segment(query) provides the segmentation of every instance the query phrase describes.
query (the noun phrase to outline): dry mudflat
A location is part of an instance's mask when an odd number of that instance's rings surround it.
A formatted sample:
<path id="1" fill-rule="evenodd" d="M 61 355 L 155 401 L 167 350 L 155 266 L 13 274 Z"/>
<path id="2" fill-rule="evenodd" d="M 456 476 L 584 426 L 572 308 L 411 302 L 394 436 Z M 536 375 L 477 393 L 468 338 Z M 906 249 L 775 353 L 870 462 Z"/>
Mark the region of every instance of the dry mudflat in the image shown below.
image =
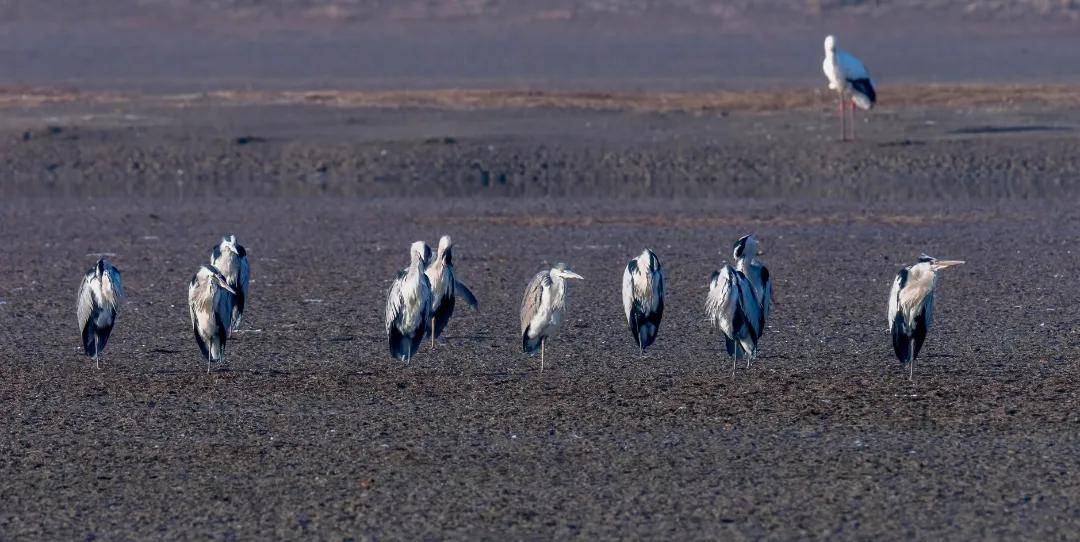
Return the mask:
<path id="1" fill-rule="evenodd" d="M 918 103 L 876 111 L 859 124 L 859 142 L 840 145 L 828 99 L 783 110 L 564 106 L 432 107 L 222 100 L 203 97 L 178 106 L 160 101 L 49 100 L 5 106 L 0 129 L 0 228 L 5 238 L 0 286 L 0 401 L 7 413 L 0 424 L 0 539 L 288 538 L 912 538 L 1075 538 L 1080 528 L 1077 295 L 1080 169 L 1075 105 L 1034 100 L 1007 105 Z M 387 358 L 382 331 L 384 294 L 411 241 L 445 234 L 454 235 L 459 275 L 480 298 L 480 312 L 460 311 L 439 344 L 407 365 Z M 760 237 L 776 282 L 776 304 L 758 363 L 734 372 L 701 313 L 708 275 L 728 256 L 731 241 L 748 231 Z M 187 281 L 220 235 L 234 231 L 252 254 L 252 301 L 241 332 L 228 346 L 228 363 L 207 376 L 191 336 L 185 301 Z M 922 251 L 968 262 L 943 274 L 934 328 L 912 383 L 892 356 L 885 331 L 885 299 L 894 273 Z M 565 260 L 587 280 L 571 285 L 566 328 L 550 345 L 546 369 L 518 351 L 517 309 L 525 283 L 538 268 Z M 99 371 L 79 355 L 73 305 L 78 279 L 102 252 L 122 270 L 129 298 Z M 667 272 L 669 301 L 658 342 L 643 358 L 637 354 L 623 323 L 619 295 L 622 266 L 646 245 L 658 253 Z"/>

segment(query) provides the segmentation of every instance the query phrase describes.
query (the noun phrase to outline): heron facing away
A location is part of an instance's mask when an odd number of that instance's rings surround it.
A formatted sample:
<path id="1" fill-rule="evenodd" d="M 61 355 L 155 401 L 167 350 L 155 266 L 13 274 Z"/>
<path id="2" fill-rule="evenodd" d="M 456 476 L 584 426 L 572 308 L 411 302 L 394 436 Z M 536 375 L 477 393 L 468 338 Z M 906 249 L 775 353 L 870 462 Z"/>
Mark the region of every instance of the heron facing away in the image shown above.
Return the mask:
<path id="1" fill-rule="evenodd" d="M 727 354 L 733 358 L 733 376 L 739 357 L 747 360 L 747 367 L 756 350 L 758 338 L 760 337 L 761 312 L 750 281 L 742 272 L 729 265 L 725 265 L 722 269 L 713 273 L 710 279 L 709 290 L 706 300 L 705 309 L 708 320 L 724 337 Z"/>
<path id="2" fill-rule="evenodd" d="M 537 273 L 527 286 L 522 302 L 520 317 L 521 325 L 522 348 L 525 353 L 534 353 L 539 349 L 541 354 L 541 372 L 544 367 L 544 354 L 546 339 L 556 334 L 562 322 L 566 299 L 566 279 L 584 280 L 582 276 L 572 271 L 562 262 L 552 268 Z"/>
<path id="3" fill-rule="evenodd" d="M 245 307 L 246 300 L 248 296 L 249 270 L 247 254 L 245 248 L 236 241 L 235 235 L 229 235 L 222 238 L 221 242 L 211 250 L 210 264 L 219 270 L 226 279 L 230 287 L 236 292 L 231 315 L 231 325 L 229 329 L 230 336 L 239 326 Z"/>
<path id="4" fill-rule="evenodd" d="M 772 297 L 772 284 L 768 268 L 756 257 L 761 254 L 759 243 L 752 234 L 743 237 L 736 241 L 733 250 L 733 255 L 736 261 L 735 268 L 747 278 L 752 288 L 753 293 L 759 307 L 760 321 L 756 328 L 761 336 L 764 332 L 766 322 L 770 312 Z M 753 355 L 757 355 L 755 350 Z"/>
<path id="5" fill-rule="evenodd" d="M 435 347 L 435 339 L 441 335 L 453 313 L 457 296 L 461 296 L 465 302 L 475 310 L 478 308 L 478 302 L 469 288 L 456 279 L 452 258 L 453 245 L 450 236 L 444 235 L 440 239 L 435 260 L 427 267 L 425 274 L 429 281 L 432 293 L 431 322 L 432 327 L 430 331 L 432 347 Z"/>
<path id="6" fill-rule="evenodd" d="M 420 240 L 410 246 L 410 265 L 398 273 L 389 290 L 385 313 L 385 325 L 390 353 L 392 357 L 408 362 L 418 350 L 431 320 L 432 294 L 431 286 L 425 271 L 432 256 L 430 247 Z"/>
<path id="7" fill-rule="evenodd" d="M 643 355 L 646 348 L 654 342 L 659 329 L 664 309 L 664 275 L 657 257 L 651 250 L 645 249 L 639 256 L 629 262 L 624 271 L 622 285 L 622 301 L 630 332 Z"/>
<path id="8" fill-rule="evenodd" d="M 190 281 L 188 295 L 188 304 L 195 338 L 202 354 L 207 361 L 207 374 L 211 363 L 224 361 L 226 343 L 229 333 L 236 292 L 229 284 L 226 278 L 217 268 L 210 265 L 202 265 Z"/>
<path id="9" fill-rule="evenodd" d="M 839 100 L 842 141 L 848 140 L 846 125 L 846 113 L 849 103 L 845 96 L 851 94 L 851 139 L 854 140 L 854 112 L 856 106 L 864 110 L 870 110 L 876 103 L 876 93 L 869 73 L 861 61 L 852 55 L 838 48 L 835 36 L 829 35 L 824 40 L 825 58 L 823 62 L 823 70 L 829 82 L 828 88 L 838 92 Z"/>
<path id="10" fill-rule="evenodd" d="M 85 354 L 93 359 L 96 368 L 100 368 L 98 358 L 105 347 L 116 319 L 117 313 L 124 299 L 120 273 L 113 265 L 102 257 L 84 275 L 79 291 L 77 303 L 77 316 Z"/>
<path id="11" fill-rule="evenodd" d="M 913 378 L 913 366 L 925 340 L 933 321 L 934 295 L 937 282 L 937 274 L 940 270 L 965 263 L 958 260 L 941 260 L 922 254 L 916 264 L 900 270 L 893 282 L 888 305 L 888 324 L 894 351 L 900 362 L 909 364 L 909 380 Z"/>

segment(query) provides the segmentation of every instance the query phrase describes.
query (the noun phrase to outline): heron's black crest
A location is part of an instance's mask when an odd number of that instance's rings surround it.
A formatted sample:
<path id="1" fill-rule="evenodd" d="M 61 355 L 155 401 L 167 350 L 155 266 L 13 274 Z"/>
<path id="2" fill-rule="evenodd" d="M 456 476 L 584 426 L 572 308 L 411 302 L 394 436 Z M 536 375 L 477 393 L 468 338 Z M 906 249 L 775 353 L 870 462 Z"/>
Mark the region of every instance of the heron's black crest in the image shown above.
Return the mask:
<path id="1" fill-rule="evenodd" d="M 917 261 L 920 263 L 931 263 L 937 260 L 933 257 L 926 254 L 921 254 Z"/>
<path id="2" fill-rule="evenodd" d="M 746 235 L 737 240 L 734 246 L 734 257 L 738 259 L 743 257 L 745 252 L 746 244 L 750 236 L 751 235 Z"/>

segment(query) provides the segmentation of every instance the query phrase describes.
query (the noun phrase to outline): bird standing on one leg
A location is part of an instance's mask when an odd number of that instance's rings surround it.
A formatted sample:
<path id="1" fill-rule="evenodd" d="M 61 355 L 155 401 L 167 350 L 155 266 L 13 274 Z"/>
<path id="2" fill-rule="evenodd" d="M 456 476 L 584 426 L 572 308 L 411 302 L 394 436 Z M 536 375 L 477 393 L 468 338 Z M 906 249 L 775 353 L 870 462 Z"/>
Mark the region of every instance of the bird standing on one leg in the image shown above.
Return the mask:
<path id="1" fill-rule="evenodd" d="M 628 263 L 624 271 L 622 286 L 622 301 L 630 332 L 643 356 L 646 348 L 652 344 L 657 336 L 664 309 L 664 277 L 658 258 L 651 250 L 645 249 L 639 256 Z"/>
<path id="2" fill-rule="evenodd" d="M 835 36 L 829 35 L 824 40 L 825 57 L 823 64 L 823 70 L 829 82 L 828 88 L 837 91 L 839 96 L 839 107 L 842 137 L 842 141 L 848 141 L 847 131 L 845 127 L 846 119 L 846 113 L 849 103 L 846 99 L 846 94 L 851 93 L 851 139 L 854 140 L 854 111 L 856 106 L 864 110 L 870 110 L 876 103 L 876 93 L 868 71 L 860 60 L 837 47 Z"/>
<path id="3" fill-rule="evenodd" d="M 456 297 L 460 295 L 475 311 L 478 307 L 478 302 L 469 288 L 457 280 L 454 268 L 452 251 L 453 247 L 450 236 L 444 235 L 440 239 L 435 259 L 427 268 L 425 272 L 430 284 L 432 292 L 432 313 L 429 332 L 431 336 L 431 344 L 434 349 L 436 338 L 441 335 L 453 313 L 455 306 Z"/>
<path id="4" fill-rule="evenodd" d="M 713 273 L 710 279 L 709 290 L 706 300 L 705 309 L 708 320 L 724 336 L 726 351 L 733 359 L 733 376 L 739 357 L 748 360 L 755 353 L 760 331 L 759 326 L 761 321 L 760 310 L 750 282 L 745 275 L 730 265 L 725 265 L 722 269 Z"/>
<path id="5" fill-rule="evenodd" d="M 223 362 L 225 357 L 225 348 L 229 333 L 236 292 L 218 269 L 210 265 L 202 265 L 189 283 L 188 304 L 195 338 L 203 356 L 207 361 L 207 372 L 209 374 L 211 362 Z"/>
<path id="6" fill-rule="evenodd" d="M 522 347 L 524 353 L 534 353 L 539 349 L 541 353 L 541 373 L 544 367 L 544 351 L 547 338 L 555 335 L 561 326 L 566 298 L 566 279 L 584 280 L 583 277 L 573 272 L 562 262 L 551 269 L 539 272 L 535 275 L 526 288 L 520 312 Z"/>
<path id="7" fill-rule="evenodd" d="M 933 321 L 934 295 L 937 283 L 937 274 L 940 270 L 965 263 L 957 260 L 939 260 L 923 253 L 916 264 L 900 270 L 893 282 L 888 305 L 888 325 L 895 354 L 901 363 L 909 364 L 909 380 L 913 380 L 913 366 Z"/>
<path id="8" fill-rule="evenodd" d="M 245 307 L 248 296 L 249 270 L 247 254 L 245 248 L 236 241 L 235 235 L 229 235 L 222 238 L 221 242 L 211 250 L 210 264 L 217 269 L 226 279 L 230 287 L 236 292 L 231 314 L 231 325 L 229 329 L 230 337 L 239 326 Z"/>
<path id="9" fill-rule="evenodd" d="M 85 354 L 93 359 L 96 368 L 100 368 L 98 359 L 105 347 L 111 333 L 119 309 L 124 299 L 124 293 L 121 282 L 120 272 L 102 257 L 96 262 L 95 266 L 86 272 L 80 287 L 77 303 L 77 316 Z"/>
<path id="10" fill-rule="evenodd" d="M 431 320 L 432 294 L 431 286 L 425 271 L 432 256 L 431 249 L 423 241 L 415 241 L 410 248 L 410 265 L 399 273 L 389 289 L 385 312 L 385 327 L 391 356 L 406 362 L 418 351 Z"/>

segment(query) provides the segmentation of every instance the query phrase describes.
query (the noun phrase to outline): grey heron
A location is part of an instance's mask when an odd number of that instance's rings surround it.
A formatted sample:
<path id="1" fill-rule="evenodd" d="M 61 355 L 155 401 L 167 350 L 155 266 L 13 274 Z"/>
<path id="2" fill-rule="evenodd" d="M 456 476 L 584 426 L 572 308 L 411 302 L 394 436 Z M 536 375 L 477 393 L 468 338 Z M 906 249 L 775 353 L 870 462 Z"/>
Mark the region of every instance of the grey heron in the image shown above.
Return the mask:
<path id="1" fill-rule="evenodd" d="M 410 247 L 410 265 L 398 273 L 388 292 L 385 314 L 385 324 L 390 354 L 397 359 L 408 362 L 418 350 L 431 320 L 432 294 L 430 283 L 425 273 L 426 268 L 432 257 L 430 247 L 421 241 L 416 241 Z"/>
<path id="2" fill-rule="evenodd" d="M 646 249 L 637 257 L 629 261 L 623 273 L 622 290 L 622 301 L 630 332 L 643 355 L 646 348 L 654 342 L 659 329 L 664 309 L 664 276 L 659 260 L 651 250 Z"/>
<path id="3" fill-rule="evenodd" d="M 210 264 L 219 270 L 226 279 L 230 287 L 236 292 L 231 315 L 231 325 L 229 329 L 230 336 L 239 326 L 245 307 L 246 300 L 248 296 L 249 268 L 247 254 L 245 248 L 236 241 L 235 235 L 229 235 L 222 238 L 221 242 L 212 249 L 210 260 Z"/>
<path id="4" fill-rule="evenodd" d="M 736 261 L 736 269 L 748 279 L 759 308 L 760 321 L 756 327 L 760 337 L 764 332 L 766 322 L 770 312 L 772 297 L 772 286 L 769 269 L 756 257 L 761 254 L 759 243 L 754 236 L 750 234 L 742 237 L 734 243 L 733 254 Z M 756 349 L 751 357 L 756 354 Z"/>
<path id="5" fill-rule="evenodd" d="M 453 313 L 457 296 L 461 296 L 466 303 L 471 306 L 474 310 L 478 308 L 478 302 L 469 288 L 457 280 L 454 269 L 452 258 L 453 245 L 450 236 L 445 235 L 440 238 L 435 259 L 426 269 L 425 274 L 429 281 L 432 293 L 431 324 L 430 334 L 432 347 L 435 347 L 435 339 L 441 335 Z"/>
<path id="6" fill-rule="evenodd" d="M 104 349 L 116 320 L 117 313 L 124 299 L 124 292 L 122 286 L 120 272 L 104 258 L 100 258 L 93 267 L 85 273 L 79 290 L 77 302 L 77 317 L 85 353 L 94 360 L 95 367 L 100 368 L 98 358 Z"/>
<path id="7" fill-rule="evenodd" d="M 535 353 L 539 348 L 541 355 L 541 372 L 544 367 L 544 354 L 546 339 L 556 334 L 562 322 L 566 299 L 566 279 L 585 280 L 582 276 L 572 271 L 562 262 L 554 267 L 537 273 L 529 283 L 525 290 L 520 313 L 522 348 L 525 353 Z"/>
<path id="8" fill-rule="evenodd" d="M 888 306 L 888 324 L 894 351 L 900 362 L 909 364 L 909 380 L 913 379 L 913 366 L 933 321 L 934 295 L 937 284 L 937 274 L 940 270 L 965 263 L 958 260 L 941 260 L 922 254 L 916 263 L 900 270 L 892 284 Z"/>
<path id="9" fill-rule="evenodd" d="M 207 372 L 210 373 L 210 363 L 224 361 L 226 341 L 228 337 L 236 292 L 229 284 L 225 276 L 216 268 L 210 265 L 202 265 L 190 281 L 188 293 L 188 303 L 194 336 L 202 354 L 207 361 Z"/>
<path id="10" fill-rule="evenodd" d="M 839 98 L 842 140 L 847 141 L 847 131 L 845 127 L 848 102 L 845 98 L 849 92 L 851 96 L 851 139 L 854 140 L 854 112 L 856 106 L 864 110 L 870 110 L 876 103 L 876 93 L 869 73 L 861 61 L 852 55 L 838 48 L 835 36 L 829 35 L 824 40 L 825 56 L 822 67 L 829 82 L 828 88 L 837 91 Z"/>
<path id="11" fill-rule="evenodd" d="M 724 337 L 727 354 L 733 358 L 733 375 L 739 358 L 746 359 L 748 368 L 751 355 L 755 354 L 758 339 L 760 335 L 760 309 L 750 281 L 743 273 L 729 265 L 725 265 L 722 269 L 713 273 L 710 279 L 709 290 L 706 300 L 705 309 L 708 320 Z"/>

